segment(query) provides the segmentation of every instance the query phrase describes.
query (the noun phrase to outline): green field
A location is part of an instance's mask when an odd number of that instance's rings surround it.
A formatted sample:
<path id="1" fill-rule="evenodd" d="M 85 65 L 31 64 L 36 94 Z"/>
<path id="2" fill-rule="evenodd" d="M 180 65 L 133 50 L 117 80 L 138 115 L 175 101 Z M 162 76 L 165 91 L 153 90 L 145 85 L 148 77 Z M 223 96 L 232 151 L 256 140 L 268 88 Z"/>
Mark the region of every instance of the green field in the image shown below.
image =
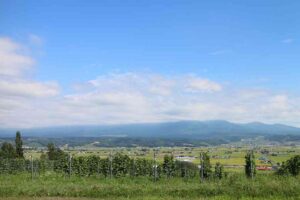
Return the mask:
<path id="1" fill-rule="evenodd" d="M 246 152 L 251 148 L 247 147 L 228 147 L 219 146 L 215 147 L 195 147 L 191 148 L 183 147 L 175 147 L 169 148 L 165 147 L 161 148 L 146 148 L 142 147 L 132 148 L 96 148 L 74 149 L 70 149 L 64 151 L 69 152 L 76 157 L 81 156 L 96 155 L 102 157 L 100 158 L 108 157 L 110 153 L 114 154 L 118 152 L 128 155 L 132 158 L 142 158 L 153 159 L 154 151 L 155 150 L 157 154 L 157 158 L 158 162 L 162 162 L 164 155 L 168 154 L 172 154 L 176 157 L 181 156 L 195 157 L 191 161 L 196 164 L 200 162 L 199 157 L 200 152 L 209 152 L 211 162 L 213 165 L 217 162 L 221 163 L 230 171 L 242 171 L 244 164 L 244 159 Z M 265 146 L 255 147 L 255 153 L 256 161 L 257 165 L 268 166 L 275 165 L 282 162 L 287 160 L 293 156 L 300 154 L 300 147 L 296 146 L 295 147 L 287 146 L 271 146 L 273 147 Z M 43 151 L 30 150 L 25 152 L 25 156 L 29 159 L 31 155 L 34 158 L 38 159 L 41 155 Z M 271 163 L 260 160 L 261 157 L 264 157 L 271 161 Z M 261 153 L 266 150 L 269 153 Z"/>
<path id="2" fill-rule="evenodd" d="M 55 173 L 47 173 L 31 180 L 30 174 L 6 175 L 0 176 L 0 194 L 1 198 L 5 198 L 18 199 L 23 198 L 27 199 L 36 198 L 46 199 L 46 197 L 59 197 L 63 199 L 68 199 L 69 197 L 76 198 L 121 199 L 200 199 L 300 199 L 300 177 L 280 177 L 269 174 L 258 174 L 254 180 L 245 178 L 243 174 L 237 173 L 231 173 L 226 179 L 218 180 L 208 180 L 201 184 L 198 178 L 186 180 L 179 178 L 164 178 L 154 182 L 150 178 L 142 177 L 131 178 L 126 177 L 115 179 L 103 178 L 94 176 L 92 177 L 73 177 L 69 178 Z"/>
<path id="3" fill-rule="evenodd" d="M 191 199 L 207 200 L 256 199 L 300 199 L 300 177 L 284 176 L 275 175 L 275 171 L 258 171 L 256 177 L 253 179 L 246 178 L 244 171 L 245 155 L 250 147 L 229 147 L 219 146 L 217 147 L 193 148 L 175 147 L 177 148 L 125 148 L 69 149 L 63 150 L 75 157 L 95 155 L 105 158 L 111 154 L 122 153 L 120 154 L 127 155 L 131 158 L 145 158 L 149 160 L 153 160 L 154 150 L 156 153 L 157 161 L 162 164 L 164 155 L 168 155 L 172 154 L 175 158 L 184 157 L 192 158 L 192 162 L 198 164 L 200 152 L 208 152 L 213 167 L 216 162 L 224 163 L 224 169 L 226 176 L 220 180 L 213 177 L 200 182 L 199 173 L 193 177 L 183 177 L 177 176 L 169 178 L 162 176 L 155 182 L 152 176 L 131 176 L 128 174 L 117 178 L 108 176 L 106 177 L 98 173 L 90 175 L 86 174 L 83 175 L 73 174 L 69 177 L 67 173 L 56 172 L 52 170 L 48 171 L 38 171 L 33 173 L 33 178 L 30 171 L 6 173 L 1 173 L 0 178 L 0 199 L 17 200 L 17 199 L 66 200 L 75 200 L 79 199 L 88 200 L 96 199 L 109 200 L 107 199 L 118 200 L 129 199 L 138 200 L 142 199 L 149 200 L 168 200 Z M 300 155 L 300 147 L 282 146 L 275 147 L 258 147 L 254 148 L 257 165 L 266 165 L 270 166 L 286 160 L 295 155 Z M 28 150 L 24 153 L 27 159 L 31 157 L 38 159 L 46 151 Z M 265 162 L 259 158 L 264 157 L 270 162 Z"/>

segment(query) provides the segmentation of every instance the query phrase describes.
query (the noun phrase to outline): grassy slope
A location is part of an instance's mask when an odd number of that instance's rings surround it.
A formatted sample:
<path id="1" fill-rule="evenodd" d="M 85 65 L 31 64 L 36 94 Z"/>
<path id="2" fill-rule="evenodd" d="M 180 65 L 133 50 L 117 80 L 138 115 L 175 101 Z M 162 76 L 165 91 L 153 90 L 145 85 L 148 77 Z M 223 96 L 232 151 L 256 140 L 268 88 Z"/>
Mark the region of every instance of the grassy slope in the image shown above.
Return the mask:
<path id="1" fill-rule="evenodd" d="M 93 177 L 84 177 L 86 178 L 73 177 L 70 179 L 53 174 L 43 175 L 32 180 L 28 174 L 23 174 L 19 175 L 4 175 L 0 176 L 0 198 L 12 197 L 12 200 L 21 198 L 30 199 L 34 197 L 38 199 L 48 199 L 45 197 L 63 197 L 62 200 L 66 200 L 70 197 L 78 197 L 90 199 L 94 198 L 103 199 L 147 199 L 151 200 L 164 199 L 217 199 L 267 199 L 300 199 L 300 177 L 296 178 L 289 177 L 287 178 L 270 175 L 259 175 L 254 181 L 245 179 L 243 175 L 235 174 L 229 176 L 228 178 L 221 181 L 209 181 L 201 185 L 197 179 L 186 181 L 178 178 L 170 179 L 163 179 L 155 183 L 147 178 L 139 178 L 129 179 L 131 178 L 108 179 Z M 52 200 L 57 198 L 49 198 Z"/>

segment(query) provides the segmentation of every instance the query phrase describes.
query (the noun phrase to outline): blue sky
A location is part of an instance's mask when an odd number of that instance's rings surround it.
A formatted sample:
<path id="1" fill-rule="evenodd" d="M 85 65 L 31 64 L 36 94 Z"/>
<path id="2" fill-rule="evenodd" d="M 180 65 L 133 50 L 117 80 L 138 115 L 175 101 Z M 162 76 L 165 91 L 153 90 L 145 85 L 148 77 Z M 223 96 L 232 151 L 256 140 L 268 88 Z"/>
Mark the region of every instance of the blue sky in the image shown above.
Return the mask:
<path id="1" fill-rule="evenodd" d="M 80 115 L 68 120 L 57 112 L 47 115 L 51 111 L 45 110 L 42 115 L 40 109 L 32 115 L 32 119 L 44 116 L 45 121 L 41 123 L 37 120 L 33 122 L 21 121 L 20 125 L 36 126 L 53 125 L 59 122 L 63 124 L 94 123 L 120 123 L 139 122 L 140 116 L 145 116 L 141 122 L 189 119 L 201 120 L 221 118 L 228 115 L 228 120 L 241 122 L 260 121 L 275 123 L 285 123 L 300 126 L 300 112 L 297 103 L 300 93 L 299 65 L 300 57 L 300 20 L 300 1 L 184 1 L 180 0 L 148 1 L 119 1 L 111 0 L 103 1 L 11 1 L 0 0 L 0 36 L 5 44 L 2 66 L 3 71 L 16 67 L 15 73 L 2 73 L 3 85 L 17 85 L 10 91 L 6 88 L 2 95 L 6 101 L 2 104 L 7 113 L 0 117 L 0 126 L 12 126 L 15 109 L 9 110 L 8 101 L 12 106 L 25 101 L 16 98 L 21 95 L 15 93 L 24 90 L 26 84 L 36 90 L 22 107 L 24 113 L 37 103 L 41 106 L 52 106 L 55 110 L 69 98 L 82 98 L 93 103 L 97 120 L 92 120 Z M 168 110 L 161 109 L 154 113 L 137 113 L 133 116 L 119 115 L 117 111 L 124 113 L 119 107 L 102 108 L 123 96 L 109 97 L 104 103 L 96 96 L 115 95 L 121 93 L 144 96 L 153 101 L 139 106 L 157 107 L 159 102 L 165 104 L 162 108 L 173 107 Z M 169 96 L 160 97 L 154 93 L 142 92 L 150 88 L 164 88 L 166 81 L 169 88 L 176 90 L 169 93 L 164 90 Z M 242 99 L 238 102 L 233 102 L 229 96 L 239 100 L 241 93 L 264 93 L 264 95 L 246 102 Z M 13 57 L 7 52 L 33 61 L 19 64 L 4 60 Z M 281 102 L 271 114 L 265 106 L 272 104 L 265 98 L 274 98 Z M 230 114 L 235 109 L 246 112 L 253 109 L 250 104 L 260 105 L 262 109 L 244 116 L 238 112 Z M 37 98 L 38 89 L 46 91 L 45 87 L 50 87 L 50 93 L 41 99 Z M 194 78 L 198 80 L 197 92 L 187 86 Z M 227 106 L 231 105 L 231 111 L 217 110 L 223 100 Z M 164 86 L 153 86 L 153 76 L 157 82 L 162 81 Z M 215 109 L 216 114 L 206 117 L 208 109 Z M 198 112 L 193 115 L 182 114 L 194 109 Z M 10 51 L 8 47 L 13 44 L 19 46 Z M 98 81 L 102 83 L 101 88 L 92 84 Z M 134 82 L 124 89 L 120 85 Z M 178 115 L 169 115 L 165 113 L 182 113 Z M 114 114 L 107 115 L 107 109 Z M 244 108 L 236 108 L 237 103 Z M 184 105 L 178 108 L 174 105 Z M 108 90 L 115 87 L 115 91 Z M 138 105 L 132 109 L 139 109 Z M 89 105 L 80 105 L 82 108 Z"/>

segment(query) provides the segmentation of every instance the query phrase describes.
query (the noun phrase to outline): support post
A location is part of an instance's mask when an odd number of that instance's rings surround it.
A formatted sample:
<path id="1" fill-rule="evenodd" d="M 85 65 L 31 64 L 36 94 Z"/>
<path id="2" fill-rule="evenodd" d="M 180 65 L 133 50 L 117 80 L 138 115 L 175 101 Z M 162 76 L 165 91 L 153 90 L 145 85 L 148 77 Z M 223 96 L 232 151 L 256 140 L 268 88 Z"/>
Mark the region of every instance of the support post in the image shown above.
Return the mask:
<path id="1" fill-rule="evenodd" d="M 251 150 L 250 159 L 250 163 L 251 175 L 251 179 L 255 178 L 254 177 L 254 171 L 253 166 L 254 168 L 253 163 L 253 150 Z"/>
<path id="2" fill-rule="evenodd" d="M 99 178 L 100 175 L 100 161 L 98 159 L 97 166 L 97 174 Z"/>
<path id="3" fill-rule="evenodd" d="M 204 182 L 204 163 L 203 156 L 203 152 L 201 152 L 200 155 L 200 178 L 201 182 Z"/>
<path id="4" fill-rule="evenodd" d="M 110 151 L 109 159 L 110 163 L 110 177 L 112 180 L 112 174 L 113 176 L 112 171 L 112 152 Z"/>
<path id="5" fill-rule="evenodd" d="M 154 163 L 153 168 L 154 182 L 156 182 L 157 178 L 157 167 L 156 156 L 156 152 L 154 148 L 154 155 L 153 153 Z"/>
<path id="6" fill-rule="evenodd" d="M 132 168 L 133 172 L 133 177 L 137 176 L 136 175 L 136 167 L 135 158 L 133 158 L 133 164 Z"/>
<path id="7" fill-rule="evenodd" d="M 69 178 L 71 178 L 72 170 L 72 157 L 70 151 L 69 153 Z"/>
<path id="8" fill-rule="evenodd" d="M 33 163 L 33 159 L 32 155 L 30 156 L 31 160 L 30 158 L 31 162 L 31 177 L 33 181 L 34 174 Z"/>

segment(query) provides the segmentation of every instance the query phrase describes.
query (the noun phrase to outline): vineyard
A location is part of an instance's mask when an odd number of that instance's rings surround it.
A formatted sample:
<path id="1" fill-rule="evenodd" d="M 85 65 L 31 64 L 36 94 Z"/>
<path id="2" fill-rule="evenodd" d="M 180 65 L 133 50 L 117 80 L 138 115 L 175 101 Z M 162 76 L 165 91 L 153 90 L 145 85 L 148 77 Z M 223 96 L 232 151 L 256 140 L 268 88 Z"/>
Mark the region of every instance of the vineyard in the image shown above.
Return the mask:
<path id="1" fill-rule="evenodd" d="M 263 199 L 267 198 L 278 199 L 298 199 L 300 195 L 300 180 L 299 176 L 288 175 L 284 176 L 279 175 L 274 172 L 258 172 L 254 178 L 248 178 L 244 173 L 238 172 L 224 172 L 217 164 L 213 167 L 209 163 L 209 156 L 206 157 L 207 160 L 203 159 L 203 172 L 197 164 L 175 160 L 171 155 L 165 156 L 163 162 L 158 162 L 154 159 L 139 158 L 133 159 L 126 155 L 117 153 L 105 158 L 101 158 L 95 155 L 80 157 L 72 157 L 70 154 L 62 153 L 57 160 L 51 160 L 43 158 L 39 159 L 0 159 L 1 180 L 0 187 L 0 197 L 6 198 L 31 197 L 39 198 L 54 197 L 78 197 L 112 199 L 198 199 L 245 199 Z"/>
<path id="2" fill-rule="evenodd" d="M 272 171 L 259 171 L 259 169 L 268 169 L 257 165 L 256 156 L 260 154 L 275 154 L 266 149 L 255 148 L 251 150 L 243 149 L 237 149 L 232 152 L 225 148 L 226 155 L 236 153 L 243 158 L 243 170 L 231 170 L 221 162 L 211 162 L 211 159 L 221 158 L 215 155 L 217 149 L 197 149 L 194 156 L 183 156 L 192 153 L 188 148 L 177 151 L 162 149 L 142 149 L 143 154 L 132 150 L 122 151 L 105 149 L 105 155 L 101 156 L 95 153 L 80 155 L 75 151 L 65 151 L 51 143 L 48 144 L 47 148 L 34 157 L 32 151 L 24 151 L 20 134 L 16 135 L 15 145 L 3 142 L 0 152 L 0 197 L 5 199 L 32 198 L 45 199 L 52 197 L 65 199 L 78 197 L 82 198 L 121 199 L 247 199 L 300 199 L 300 158 L 297 148 L 287 150 L 290 154 L 286 161 L 275 165 L 268 161 Z M 193 158 L 192 162 L 181 159 Z M 276 149 L 282 152 L 287 149 Z M 178 154 L 182 156 L 173 156 Z"/>
<path id="3" fill-rule="evenodd" d="M 101 158 L 95 155 L 82 157 L 75 157 L 73 158 L 69 155 L 60 156 L 60 158 L 55 160 L 43 159 L 0 159 L 0 170 L 1 174 L 10 174 L 27 173 L 31 174 L 33 178 L 49 172 L 60 174 L 64 176 L 77 176 L 81 177 L 94 176 L 98 176 L 107 178 L 130 177 L 138 177 L 142 176 L 157 179 L 164 177 L 176 177 L 193 178 L 200 174 L 199 168 L 196 164 L 174 160 L 173 156 L 165 156 L 165 160 L 163 163 L 159 163 L 154 160 L 150 160 L 143 158 L 131 159 L 128 155 L 124 155 L 120 153 L 119 153 L 107 158 Z"/>

